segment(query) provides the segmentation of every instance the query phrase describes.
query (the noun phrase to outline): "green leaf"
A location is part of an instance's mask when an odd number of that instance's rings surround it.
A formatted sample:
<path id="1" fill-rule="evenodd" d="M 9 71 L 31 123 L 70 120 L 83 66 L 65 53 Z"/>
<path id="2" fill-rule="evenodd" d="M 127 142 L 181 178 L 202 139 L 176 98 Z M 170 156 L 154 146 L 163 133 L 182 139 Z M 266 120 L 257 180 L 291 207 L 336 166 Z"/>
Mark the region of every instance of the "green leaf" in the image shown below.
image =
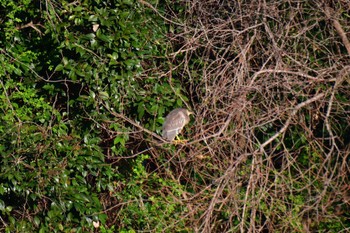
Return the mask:
<path id="1" fill-rule="evenodd" d="M 105 100 L 109 99 L 109 94 L 106 92 L 101 92 L 103 91 L 99 92 L 99 95 L 101 99 Z"/>
<path id="2" fill-rule="evenodd" d="M 0 211 L 4 211 L 5 209 L 5 202 L 4 201 L 0 199 Z"/>
<path id="3" fill-rule="evenodd" d="M 99 21 L 98 20 L 98 16 L 96 15 L 90 15 L 88 19 L 88 21 L 93 22 Z"/>
<path id="4" fill-rule="evenodd" d="M 37 226 L 41 225 L 40 224 L 40 220 L 38 216 L 35 216 L 34 219 L 34 224 Z"/>

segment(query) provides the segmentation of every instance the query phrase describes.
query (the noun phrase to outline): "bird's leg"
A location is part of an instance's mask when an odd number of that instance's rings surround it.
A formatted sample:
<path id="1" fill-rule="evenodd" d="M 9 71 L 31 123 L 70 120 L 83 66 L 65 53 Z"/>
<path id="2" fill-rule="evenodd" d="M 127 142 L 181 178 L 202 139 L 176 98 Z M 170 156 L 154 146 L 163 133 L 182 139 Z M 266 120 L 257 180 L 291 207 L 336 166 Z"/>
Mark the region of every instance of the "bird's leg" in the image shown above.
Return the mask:
<path id="1" fill-rule="evenodd" d="M 184 139 L 180 139 L 177 134 L 176 138 L 177 139 L 173 141 L 175 145 L 176 144 L 183 144 L 188 142 L 188 140 Z"/>

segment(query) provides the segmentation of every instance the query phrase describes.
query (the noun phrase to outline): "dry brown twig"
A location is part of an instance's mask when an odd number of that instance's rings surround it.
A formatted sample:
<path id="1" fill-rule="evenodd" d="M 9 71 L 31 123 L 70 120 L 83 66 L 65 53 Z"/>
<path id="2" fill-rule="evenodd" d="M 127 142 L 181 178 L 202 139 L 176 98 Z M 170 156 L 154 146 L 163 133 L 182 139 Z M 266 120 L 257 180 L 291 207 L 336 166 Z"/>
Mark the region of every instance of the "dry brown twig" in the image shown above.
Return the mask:
<path id="1" fill-rule="evenodd" d="M 187 20 L 181 34 L 173 35 L 172 41 L 184 41 L 171 55 L 171 61 L 181 56 L 181 66 L 177 66 L 177 71 L 188 77 L 185 82 L 190 82 L 189 92 L 199 101 L 193 103 L 197 113 L 193 129 L 194 139 L 187 144 L 190 149 L 190 155 L 177 179 L 190 181 L 193 173 L 210 183 L 201 185 L 194 182 L 188 183 L 194 193 L 185 200 L 192 200 L 192 211 L 198 211 L 200 219 L 192 219 L 193 229 L 203 232 L 222 232 L 226 230 L 246 232 L 257 232 L 262 230 L 279 231 L 298 231 L 291 222 L 299 222 L 304 231 L 312 231 L 312 225 L 299 219 L 310 218 L 314 223 L 318 221 L 311 218 L 323 208 L 322 203 L 329 193 L 329 185 L 343 182 L 339 170 L 346 154 L 340 145 L 339 131 L 335 126 L 338 110 L 347 106 L 336 98 L 337 94 L 349 90 L 341 84 L 347 80 L 348 74 L 338 70 L 345 70 L 346 57 L 338 54 L 340 50 L 331 50 L 338 45 L 331 40 L 319 39 L 317 33 L 327 38 L 334 33 L 319 23 L 325 15 L 323 9 L 316 9 L 313 15 L 309 16 L 308 7 L 301 2 L 283 2 L 290 8 L 283 8 L 276 2 L 222 2 L 215 4 L 211 1 L 188 3 Z M 340 25 L 340 18 L 328 16 L 349 53 L 348 43 L 344 30 L 350 25 Z M 310 199 L 306 198 L 303 211 L 297 212 L 290 206 L 295 206 L 293 196 L 304 192 L 311 194 Z M 309 165 L 300 164 L 301 157 L 306 156 L 306 151 L 310 151 Z M 199 71 L 191 62 L 193 58 L 200 59 L 203 63 Z M 219 217 L 226 205 L 229 216 L 226 221 Z M 326 164 L 327 158 L 332 158 L 335 167 Z M 240 222 L 238 226 L 233 225 L 234 219 Z M 286 216 L 299 216 L 292 220 Z M 317 164 L 316 155 L 322 162 Z M 200 81 L 192 85 L 191 80 Z M 301 184 L 305 185 L 298 189 L 294 189 Z M 268 220 L 263 220 L 269 212 Z M 344 77 L 341 83 L 338 77 Z M 280 211 L 281 205 L 286 211 Z M 294 136 L 299 131 L 300 137 Z M 265 210 L 264 203 L 268 203 Z M 306 141 L 300 146 L 302 140 Z"/>
<path id="2" fill-rule="evenodd" d="M 299 110 L 304 107 L 308 105 L 313 102 L 317 101 L 318 100 L 325 96 L 324 92 L 319 94 L 297 105 L 290 114 L 290 115 L 287 121 L 285 122 L 283 127 L 274 135 L 262 144 L 261 143 L 260 148 L 257 152 L 260 150 L 260 152 L 263 152 L 264 148 L 268 145 L 287 130 L 292 120 Z"/>
<path id="3" fill-rule="evenodd" d="M 344 45 L 346 48 L 349 55 L 350 57 L 350 44 L 349 40 L 346 35 L 345 31 L 344 31 L 342 26 L 337 18 L 337 14 L 336 13 L 332 8 L 327 6 L 327 7 L 324 8 L 324 12 L 328 19 L 330 19 L 332 22 L 334 27 L 338 33 L 342 40 Z"/>
<path id="4" fill-rule="evenodd" d="M 24 25 L 22 25 L 15 28 L 19 30 L 30 27 L 32 28 L 40 34 L 38 35 L 42 35 L 43 34 L 37 26 L 39 26 L 43 28 L 44 28 L 44 26 L 40 24 L 34 24 L 31 20 L 30 22 Z"/>

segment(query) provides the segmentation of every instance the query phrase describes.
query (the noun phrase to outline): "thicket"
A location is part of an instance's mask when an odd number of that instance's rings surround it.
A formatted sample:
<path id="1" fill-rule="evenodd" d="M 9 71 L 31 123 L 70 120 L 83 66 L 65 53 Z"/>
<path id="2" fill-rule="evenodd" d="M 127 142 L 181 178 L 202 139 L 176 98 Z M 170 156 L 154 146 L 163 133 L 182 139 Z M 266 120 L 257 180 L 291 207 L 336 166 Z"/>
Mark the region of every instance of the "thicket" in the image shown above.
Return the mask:
<path id="1" fill-rule="evenodd" d="M 345 232 L 350 230 L 349 140 L 350 70 L 349 57 L 350 5 L 345 1 L 175 1 L 111 0 L 58 1 L 2 0 L 0 6 L 0 232 L 176 232 Z M 179 106 L 190 108 L 196 113 L 181 136 L 190 140 L 183 144 L 166 143 L 159 136 L 166 113 Z"/>

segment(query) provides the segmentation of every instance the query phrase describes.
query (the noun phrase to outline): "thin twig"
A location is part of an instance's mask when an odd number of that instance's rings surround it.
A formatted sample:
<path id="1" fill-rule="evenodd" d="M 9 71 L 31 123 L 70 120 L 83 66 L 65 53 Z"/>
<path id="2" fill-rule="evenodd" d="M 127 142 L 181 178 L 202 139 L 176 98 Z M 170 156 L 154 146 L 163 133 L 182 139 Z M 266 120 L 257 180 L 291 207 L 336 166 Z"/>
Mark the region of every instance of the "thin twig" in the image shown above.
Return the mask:
<path id="1" fill-rule="evenodd" d="M 290 114 L 290 115 L 286 122 L 285 122 L 283 127 L 274 135 L 262 144 L 261 144 L 259 148 L 256 152 L 259 150 L 262 152 L 266 146 L 270 144 L 273 141 L 287 130 L 293 118 L 299 110 L 307 105 L 320 99 L 326 95 L 323 93 L 321 93 L 317 95 L 297 105 Z"/>
<path id="2" fill-rule="evenodd" d="M 328 19 L 331 19 L 334 27 L 338 33 L 342 40 L 346 49 L 347 49 L 348 55 L 350 55 L 350 44 L 349 40 L 346 35 L 345 31 L 344 31 L 342 26 L 338 20 L 335 15 L 336 15 L 333 9 L 329 7 L 325 7 L 324 9 L 324 13 L 325 13 Z"/>

